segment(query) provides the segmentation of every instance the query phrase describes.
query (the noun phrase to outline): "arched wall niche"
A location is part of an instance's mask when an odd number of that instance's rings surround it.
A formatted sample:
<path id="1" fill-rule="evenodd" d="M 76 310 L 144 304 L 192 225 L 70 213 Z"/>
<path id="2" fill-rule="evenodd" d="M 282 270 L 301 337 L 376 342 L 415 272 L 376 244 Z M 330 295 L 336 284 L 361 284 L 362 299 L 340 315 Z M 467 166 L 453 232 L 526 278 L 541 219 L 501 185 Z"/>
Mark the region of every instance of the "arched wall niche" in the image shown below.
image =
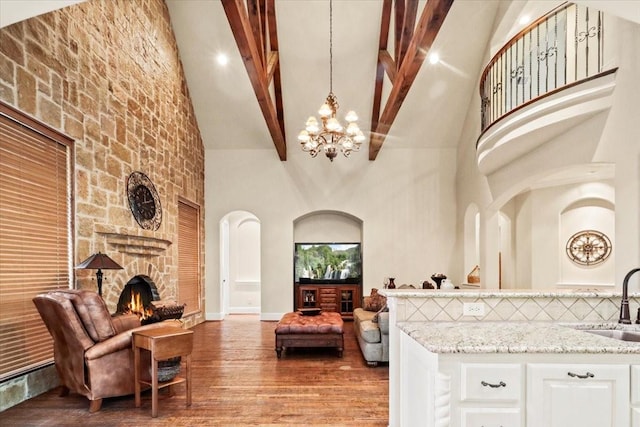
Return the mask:
<path id="1" fill-rule="evenodd" d="M 293 221 L 294 231 L 294 242 L 322 242 L 326 243 L 335 242 L 362 242 L 362 233 L 363 221 L 359 218 L 350 214 L 340 211 L 333 211 L 323 210 L 308 213 L 297 218 Z"/>
<path id="2" fill-rule="evenodd" d="M 576 209 L 587 207 L 599 207 L 611 210 L 612 212 L 615 208 L 614 202 L 603 198 L 589 197 L 574 201 L 568 205 L 562 210 L 561 214 Z"/>
<path id="3" fill-rule="evenodd" d="M 562 260 L 560 264 L 560 284 L 564 286 L 571 286 L 576 284 L 598 286 L 614 286 L 615 270 L 615 205 L 610 200 L 596 197 L 588 197 L 571 202 L 560 212 L 560 223 L 559 246 L 560 256 Z M 594 230 L 605 234 L 610 240 L 612 247 L 610 255 L 602 262 L 592 265 L 581 265 L 572 261 L 566 253 L 567 244 L 570 238 L 577 233 L 586 230 Z"/>

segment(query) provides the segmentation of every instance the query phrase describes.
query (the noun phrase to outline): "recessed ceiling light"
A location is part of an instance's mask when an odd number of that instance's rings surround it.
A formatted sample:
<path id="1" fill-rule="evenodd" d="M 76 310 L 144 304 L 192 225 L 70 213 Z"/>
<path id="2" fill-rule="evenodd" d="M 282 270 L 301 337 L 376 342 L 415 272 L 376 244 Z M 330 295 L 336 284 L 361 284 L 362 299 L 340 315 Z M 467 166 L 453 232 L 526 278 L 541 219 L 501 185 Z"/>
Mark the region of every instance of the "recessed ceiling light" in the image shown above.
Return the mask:
<path id="1" fill-rule="evenodd" d="M 525 25 L 529 23 L 530 23 L 531 19 L 529 15 L 524 15 L 520 18 L 519 22 L 521 25 Z"/>
<path id="2" fill-rule="evenodd" d="M 226 54 L 222 53 L 220 53 L 216 56 L 216 60 L 218 64 L 222 66 L 226 66 L 229 62 L 229 58 Z"/>
<path id="3" fill-rule="evenodd" d="M 436 53 L 431 53 L 429 56 L 429 62 L 432 64 L 437 64 L 440 60 L 439 55 Z"/>

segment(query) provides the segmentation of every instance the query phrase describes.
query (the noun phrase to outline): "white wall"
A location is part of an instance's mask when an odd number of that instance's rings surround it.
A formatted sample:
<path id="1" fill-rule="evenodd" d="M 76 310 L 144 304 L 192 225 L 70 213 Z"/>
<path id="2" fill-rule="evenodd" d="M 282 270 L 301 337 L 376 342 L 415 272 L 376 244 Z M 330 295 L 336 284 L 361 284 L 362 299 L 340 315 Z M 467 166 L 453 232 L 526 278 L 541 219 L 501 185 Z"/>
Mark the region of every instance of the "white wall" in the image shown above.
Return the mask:
<path id="1" fill-rule="evenodd" d="M 228 212 L 239 209 L 253 212 L 261 220 L 262 319 L 277 319 L 281 313 L 292 309 L 292 249 L 295 219 L 312 212 L 325 210 L 345 212 L 362 220 L 364 294 L 374 287 L 381 287 L 384 277 L 396 277 L 396 283 L 420 283 L 435 272 L 445 272 L 456 284 L 466 281 L 464 258 L 464 214 L 471 204 L 478 206 L 481 220 L 480 233 L 480 262 L 482 286 L 497 288 L 497 255 L 501 244 L 499 230 L 499 206 L 495 206 L 487 180 L 477 169 L 475 145 L 480 131 L 480 99 L 475 92 L 470 98 L 470 103 L 457 149 L 394 150 L 392 142 L 386 143 L 375 162 L 368 161 L 366 149 L 348 159 L 337 157 L 333 163 L 320 156 L 314 159 L 299 150 L 296 142 L 289 136 L 288 160 L 280 163 L 274 150 L 207 150 L 206 155 L 206 294 L 208 318 L 219 310 L 219 219 Z M 617 74 L 613 109 L 602 120 L 605 126 L 600 135 L 598 155 L 592 161 L 615 163 L 616 173 L 613 184 L 615 195 L 615 283 L 619 285 L 626 272 L 640 265 L 640 123 L 637 101 L 640 97 L 637 77 L 640 73 L 640 26 L 620 20 L 607 28 L 620 43 L 612 53 L 620 67 Z M 549 227 L 534 220 L 535 212 L 529 209 L 529 223 L 520 212 L 519 222 L 511 226 L 519 238 L 511 243 L 515 259 L 513 288 L 530 287 L 535 279 L 537 286 L 553 286 L 557 280 L 538 270 L 545 261 L 537 253 L 534 243 L 543 240 L 548 233 L 558 233 L 558 227 Z M 593 130 L 577 128 L 568 134 L 577 149 L 583 140 L 589 140 Z M 504 32 L 493 37 L 491 45 L 500 45 L 507 36 Z M 640 290 L 639 279 L 634 277 L 631 290 Z M 494 53 L 487 49 L 485 64 Z M 523 200 L 518 207 L 522 209 L 529 201 Z"/>
<path id="2" fill-rule="evenodd" d="M 353 154 L 350 158 L 338 157 L 332 163 L 324 157 L 313 158 L 298 150 L 297 143 L 290 144 L 286 163 L 278 160 L 275 150 L 207 150 L 206 155 L 206 183 L 207 203 L 205 207 L 206 235 L 206 267 L 205 280 L 208 318 L 215 318 L 219 310 L 219 220 L 229 212 L 238 209 L 252 212 L 261 222 L 261 274 L 262 294 L 261 307 L 263 319 L 278 319 L 281 314 L 293 309 L 292 250 L 294 239 L 294 221 L 301 216 L 318 211 L 340 211 L 362 220 L 363 264 L 363 291 L 366 295 L 372 287 L 381 287 L 384 277 L 396 277 L 396 283 L 421 283 L 433 273 L 441 271 L 448 273 L 459 260 L 453 253 L 455 241 L 455 149 L 404 150 L 385 147 L 374 162 L 369 161 L 366 150 Z M 462 276 L 454 277 L 458 282 Z"/>
<path id="3" fill-rule="evenodd" d="M 521 255 L 516 262 L 517 276 L 532 289 L 550 289 L 569 286 L 582 288 L 613 287 L 615 279 L 614 262 L 615 257 L 613 252 L 603 264 L 588 267 L 575 265 L 568 257 L 565 250 L 568 239 L 578 231 L 595 230 L 605 233 L 611 240 L 615 252 L 615 227 L 613 213 L 614 190 L 611 182 L 594 182 L 551 187 L 534 190 L 521 195 L 516 199 L 514 213 L 511 218 L 515 223 L 517 251 Z"/>
<path id="4" fill-rule="evenodd" d="M 640 25 L 626 21 L 613 19 L 608 21 L 606 38 L 618 42 L 608 46 L 607 57 L 619 66 L 616 76 L 616 86 L 613 96 L 613 106 L 608 114 L 598 117 L 586 126 L 580 125 L 555 139 L 573 149 L 561 154 L 570 164 L 572 157 L 579 158 L 582 144 L 596 137 L 597 148 L 590 161 L 595 165 L 607 163 L 615 164 L 615 178 L 606 184 L 609 188 L 595 191 L 594 197 L 608 200 L 615 204 L 615 232 L 610 236 L 615 245 L 614 271 L 608 278 L 598 277 L 597 283 L 613 283 L 619 291 L 624 274 L 640 264 L 640 126 L 638 101 L 640 93 L 637 77 L 640 73 Z M 511 226 L 518 238 L 514 241 L 515 251 L 515 288 L 543 288 L 554 287 L 559 281 L 564 254 L 559 255 L 557 249 L 560 239 L 559 216 L 564 208 L 585 195 L 574 193 L 568 198 L 559 196 L 553 188 L 548 195 L 541 190 L 515 196 L 517 221 Z M 464 241 L 464 212 L 469 206 L 478 205 L 481 218 L 481 270 L 483 287 L 497 287 L 497 258 L 494 254 L 499 246 L 496 212 L 505 206 L 497 206 L 486 178 L 477 171 L 475 145 L 480 132 L 480 99 L 476 96 L 472 100 L 459 144 L 456 192 L 458 206 L 457 223 L 458 241 L 461 246 Z M 520 168 L 520 179 L 526 180 L 545 167 L 545 159 L 539 159 L 537 165 L 526 165 L 531 169 Z M 499 46 L 506 38 L 505 34 L 495 33 L 491 45 Z M 633 277 L 630 289 L 635 292 L 640 291 L 640 278 Z M 495 52 L 486 51 L 486 63 Z M 512 28 L 497 22 L 496 28 Z M 510 174 L 511 181 L 503 185 L 513 185 L 514 174 Z M 544 202 L 545 198 L 554 202 L 551 207 Z M 556 158 L 548 158 L 546 163 L 553 163 Z M 598 183 L 586 181 L 590 186 Z M 596 134 L 593 126 L 599 126 Z"/>

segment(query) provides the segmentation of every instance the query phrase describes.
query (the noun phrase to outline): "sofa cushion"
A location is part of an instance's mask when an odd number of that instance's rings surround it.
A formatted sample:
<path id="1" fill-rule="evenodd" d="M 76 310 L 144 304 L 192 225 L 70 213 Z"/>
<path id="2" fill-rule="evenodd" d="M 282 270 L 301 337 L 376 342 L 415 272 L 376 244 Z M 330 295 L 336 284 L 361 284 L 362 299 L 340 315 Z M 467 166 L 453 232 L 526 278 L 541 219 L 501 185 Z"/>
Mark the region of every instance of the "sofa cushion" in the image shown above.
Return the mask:
<path id="1" fill-rule="evenodd" d="M 370 296 L 364 299 L 363 308 L 367 311 L 371 311 L 376 312 L 383 308 L 386 304 L 386 298 L 382 295 L 378 294 L 377 288 L 372 288 Z"/>
<path id="2" fill-rule="evenodd" d="M 377 323 L 372 322 L 372 320 L 362 320 L 359 324 L 359 333 L 362 338 L 367 342 L 372 343 L 379 343 L 381 340 L 381 336 L 380 329 Z"/>

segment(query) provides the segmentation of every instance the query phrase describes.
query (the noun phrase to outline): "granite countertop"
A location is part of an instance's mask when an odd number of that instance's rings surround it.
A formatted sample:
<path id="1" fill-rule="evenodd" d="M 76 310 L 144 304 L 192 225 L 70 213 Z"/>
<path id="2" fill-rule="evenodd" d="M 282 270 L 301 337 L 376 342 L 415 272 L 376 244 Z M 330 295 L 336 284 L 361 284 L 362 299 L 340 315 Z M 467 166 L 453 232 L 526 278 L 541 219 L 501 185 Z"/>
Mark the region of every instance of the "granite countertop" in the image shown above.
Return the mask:
<path id="1" fill-rule="evenodd" d="M 477 298 L 498 297 L 506 298 L 567 297 L 596 298 L 604 298 L 621 297 L 623 292 L 619 291 L 592 289 L 558 290 L 511 290 L 489 289 L 459 289 L 451 290 L 417 289 L 405 288 L 403 289 L 379 289 L 378 292 L 386 297 L 415 298 L 430 298 L 439 297 L 448 298 L 473 297 Z M 640 293 L 629 293 L 629 298 L 640 297 Z"/>
<path id="2" fill-rule="evenodd" d="M 571 324 L 523 322 L 401 322 L 397 326 L 428 350 L 434 353 L 585 353 L 589 354 L 604 353 L 627 354 L 640 354 L 640 343 L 623 341 L 592 334 L 579 329 L 620 329 L 640 331 L 638 325 L 625 326 L 616 324 Z"/>

